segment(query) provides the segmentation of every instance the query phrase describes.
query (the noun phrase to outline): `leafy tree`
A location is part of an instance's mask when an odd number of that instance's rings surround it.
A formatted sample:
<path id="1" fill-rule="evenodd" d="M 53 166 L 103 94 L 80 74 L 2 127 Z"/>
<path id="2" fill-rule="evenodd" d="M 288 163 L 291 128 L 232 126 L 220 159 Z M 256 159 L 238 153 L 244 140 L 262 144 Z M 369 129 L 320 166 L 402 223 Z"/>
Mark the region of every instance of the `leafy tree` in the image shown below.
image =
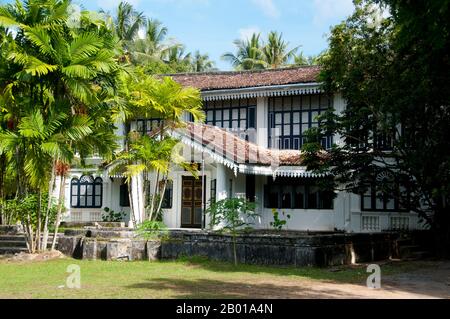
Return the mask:
<path id="1" fill-rule="evenodd" d="M 116 162 L 116 170 L 122 170 L 127 177 L 130 200 L 132 206 L 131 179 L 139 175 L 143 175 L 145 180 L 149 180 L 149 174 L 156 172 L 154 189 L 149 193 L 153 195 L 149 199 L 144 198 L 143 203 L 150 203 L 146 208 L 145 219 L 153 220 L 157 217 L 162 205 L 163 197 L 168 180 L 168 174 L 173 163 L 174 149 L 178 141 L 172 138 L 168 133 L 175 128 L 182 127 L 184 123 L 183 115 L 190 114 L 195 122 L 203 121 L 205 117 L 201 107 L 200 91 L 193 88 L 184 88 L 168 76 L 160 81 L 146 75 L 142 70 L 138 69 L 136 73 L 136 78 L 129 82 L 128 94 L 130 112 L 128 114 L 128 119 L 141 118 L 155 118 L 160 119 L 159 126 L 152 136 L 141 136 L 136 132 L 130 132 L 127 149 L 120 153 Z M 182 158 L 176 164 L 183 165 Z M 137 213 L 136 208 L 132 207 L 132 211 Z M 143 196 L 148 193 L 146 188 Z"/>
<path id="2" fill-rule="evenodd" d="M 210 217 L 210 228 L 216 228 L 227 231 L 232 235 L 234 262 L 237 267 L 237 260 L 236 239 L 237 235 L 241 229 L 252 225 L 255 218 L 259 216 L 255 211 L 256 206 L 255 203 L 248 201 L 243 198 L 231 198 L 212 203 L 206 212 Z"/>
<path id="3" fill-rule="evenodd" d="M 30 0 L 25 3 L 18 1 L 14 4 L 0 5 L 0 26 L 4 28 L 15 28 L 14 34 L 6 32 L 8 43 L 2 51 L 2 65 L 8 66 L 2 68 L 2 76 L 11 75 L 2 92 L 2 119 L 8 123 L 1 133 L 5 138 L 2 142 L 3 170 L 7 167 L 13 167 L 17 188 L 16 197 L 23 199 L 30 190 L 40 195 L 44 192 L 48 192 L 51 198 L 55 187 L 56 175 L 61 172 L 60 179 L 63 186 L 66 171 L 77 152 L 83 158 L 94 153 L 110 158 L 116 145 L 109 107 L 105 101 L 114 94 L 118 84 L 117 77 L 121 70 L 115 58 L 115 37 L 108 29 L 103 20 L 87 11 L 82 11 L 76 24 L 70 19 L 71 0 Z M 49 205 L 45 215 L 38 215 L 35 244 L 28 246 L 41 251 L 47 247 Z M 60 204 L 59 213 L 63 210 Z"/>
<path id="4" fill-rule="evenodd" d="M 326 90 L 331 93 L 340 92 L 347 103 L 347 109 L 339 116 L 329 111 L 321 117 L 322 127 L 314 132 L 305 148 L 308 165 L 312 170 L 331 171 L 335 177 L 335 185 L 359 194 L 366 190 L 370 183 L 376 183 L 376 191 L 386 197 L 399 200 L 401 206 L 416 212 L 434 230 L 439 255 L 449 255 L 450 231 L 449 197 L 450 187 L 450 89 L 448 85 L 450 74 L 450 38 L 449 1 L 432 2 L 393 0 L 356 2 L 356 12 L 349 18 L 332 29 L 329 52 L 322 57 L 323 66 L 322 79 Z M 335 146 L 324 158 L 317 138 L 333 133 L 342 136 L 343 143 Z M 381 15 L 380 6 L 390 12 L 388 17 Z"/>

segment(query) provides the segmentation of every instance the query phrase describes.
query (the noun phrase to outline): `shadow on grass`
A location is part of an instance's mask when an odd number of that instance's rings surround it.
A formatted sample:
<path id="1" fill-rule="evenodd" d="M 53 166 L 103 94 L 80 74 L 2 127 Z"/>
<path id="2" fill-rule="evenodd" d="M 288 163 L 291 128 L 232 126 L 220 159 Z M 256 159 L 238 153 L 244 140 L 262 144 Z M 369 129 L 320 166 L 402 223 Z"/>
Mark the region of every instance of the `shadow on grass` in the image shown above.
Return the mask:
<path id="1" fill-rule="evenodd" d="M 338 290 L 330 289 L 316 289 L 312 290 L 298 285 L 289 286 L 266 283 L 247 283 L 229 282 L 207 279 L 198 279 L 194 280 L 165 278 L 159 278 L 144 282 L 127 286 L 128 289 L 137 289 L 148 290 L 148 294 L 144 292 L 145 295 L 151 295 L 151 291 L 155 291 L 167 290 L 171 291 L 171 297 L 179 299 L 263 299 L 298 299 L 302 298 L 311 299 L 344 298 L 349 297 L 349 294 Z"/>
<path id="2" fill-rule="evenodd" d="M 240 264 L 236 266 L 232 263 L 228 262 L 208 260 L 206 257 L 196 256 L 192 257 L 182 257 L 174 262 L 200 267 L 205 270 L 214 272 L 264 274 L 276 276 L 292 276 L 324 281 L 342 283 L 365 283 L 368 275 L 366 271 L 368 264 L 350 265 L 331 267 L 307 267 L 275 266 Z M 412 271 L 422 267 L 421 263 L 385 262 L 382 267 L 384 275 L 388 275 Z"/>

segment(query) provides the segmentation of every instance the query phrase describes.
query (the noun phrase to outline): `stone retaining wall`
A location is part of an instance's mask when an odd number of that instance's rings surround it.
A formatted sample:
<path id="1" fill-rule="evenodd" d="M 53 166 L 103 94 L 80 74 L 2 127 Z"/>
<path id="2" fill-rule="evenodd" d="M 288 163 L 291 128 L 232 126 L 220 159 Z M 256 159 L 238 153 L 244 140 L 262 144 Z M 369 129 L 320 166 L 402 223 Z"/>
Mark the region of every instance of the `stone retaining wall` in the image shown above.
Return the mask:
<path id="1" fill-rule="evenodd" d="M 398 233 L 350 234 L 341 234 L 298 234 L 294 235 L 250 234 L 242 235 L 237 237 L 237 256 L 240 263 L 271 265 L 310 266 L 331 266 L 363 262 L 379 261 L 393 257 Z M 59 239 L 58 249 L 67 255 L 77 258 L 92 260 L 161 260 L 174 259 L 184 256 L 204 256 L 212 260 L 233 262 L 232 236 L 206 232 L 171 231 L 168 239 L 157 241 L 147 241 L 131 237 L 129 233 L 121 238 L 103 238 L 101 231 L 93 232 L 83 234 L 68 233 Z M 115 232 L 109 231 L 108 235 L 112 236 Z"/>

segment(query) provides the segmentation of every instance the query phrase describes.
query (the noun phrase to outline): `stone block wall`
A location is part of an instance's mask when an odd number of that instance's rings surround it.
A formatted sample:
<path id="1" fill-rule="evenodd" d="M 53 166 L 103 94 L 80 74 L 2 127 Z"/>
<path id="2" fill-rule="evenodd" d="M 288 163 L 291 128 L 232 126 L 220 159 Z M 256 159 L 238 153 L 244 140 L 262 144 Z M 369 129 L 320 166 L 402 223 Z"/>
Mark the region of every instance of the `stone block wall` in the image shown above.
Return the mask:
<path id="1" fill-rule="evenodd" d="M 330 234 L 265 235 L 257 234 L 247 234 L 238 236 L 236 240 L 237 256 L 240 263 L 265 265 L 302 266 L 331 266 L 384 260 L 395 256 L 395 244 L 398 237 L 397 233 L 353 234 L 336 233 Z M 102 237 L 100 232 L 85 231 L 85 235 L 68 231 L 59 241 L 59 250 L 69 256 L 91 260 L 125 260 L 129 261 L 144 260 L 167 260 L 193 256 L 204 256 L 212 260 L 232 262 L 234 258 L 232 236 L 214 233 L 204 232 L 172 231 L 167 239 L 155 241 L 151 241 L 135 238 L 129 234 L 110 239 L 111 231 L 107 231 L 108 236 Z"/>

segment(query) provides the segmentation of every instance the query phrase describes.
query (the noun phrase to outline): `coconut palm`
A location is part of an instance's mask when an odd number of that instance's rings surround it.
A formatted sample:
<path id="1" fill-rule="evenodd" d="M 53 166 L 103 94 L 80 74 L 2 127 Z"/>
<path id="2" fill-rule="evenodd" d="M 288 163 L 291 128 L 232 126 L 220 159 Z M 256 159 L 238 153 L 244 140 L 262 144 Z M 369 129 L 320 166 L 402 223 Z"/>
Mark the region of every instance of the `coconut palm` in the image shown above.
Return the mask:
<path id="1" fill-rule="evenodd" d="M 271 31 L 268 36 L 268 40 L 264 47 L 262 51 L 263 51 L 264 60 L 267 65 L 267 67 L 273 69 L 282 67 L 288 65 L 295 55 L 299 47 L 296 47 L 288 51 L 289 43 L 283 40 L 282 33 L 278 34 L 276 31 Z"/>
<path id="2" fill-rule="evenodd" d="M 296 66 L 308 66 L 317 65 L 319 62 L 319 56 L 312 55 L 307 57 L 302 53 L 304 52 L 300 52 L 300 54 L 298 54 L 294 55 L 294 61 L 293 65 Z"/>
<path id="3" fill-rule="evenodd" d="M 237 48 L 237 54 L 230 53 L 226 53 L 222 55 L 222 59 L 231 63 L 234 68 L 238 70 L 245 70 L 262 69 L 266 68 L 266 64 L 264 60 L 263 49 L 263 45 L 260 38 L 260 34 L 254 33 L 250 39 L 242 40 L 235 40 L 234 43 Z"/>
<path id="4" fill-rule="evenodd" d="M 195 72 L 201 72 L 210 71 L 214 69 L 215 63 L 211 61 L 208 54 L 202 54 L 198 51 L 196 51 L 193 57 L 192 62 L 192 71 Z"/>
<path id="5" fill-rule="evenodd" d="M 145 26 L 146 20 L 144 14 L 135 10 L 132 5 L 126 2 L 121 2 L 117 9 L 116 16 L 114 20 L 115 28 L 116 33 L 120 40 L 127 42 L 132 41 L 136 39 L 141 28 Z"/>
<path id="6" fill-rule="evenodd" d="M 130 44 L 130 51 L 132 62 L 135 64 L 145 64 L 151 62 L 157 61 L 161 61 L 171 47 L 178 44 L 171 43 L 165 40 L 168 32 L 167 28 L 163 26 L 161 22 L 155 19 L 148 19 L 146 24 L 147 28 L 146 30 L 145 37 L 141 39 L 137 39 Z"/>

